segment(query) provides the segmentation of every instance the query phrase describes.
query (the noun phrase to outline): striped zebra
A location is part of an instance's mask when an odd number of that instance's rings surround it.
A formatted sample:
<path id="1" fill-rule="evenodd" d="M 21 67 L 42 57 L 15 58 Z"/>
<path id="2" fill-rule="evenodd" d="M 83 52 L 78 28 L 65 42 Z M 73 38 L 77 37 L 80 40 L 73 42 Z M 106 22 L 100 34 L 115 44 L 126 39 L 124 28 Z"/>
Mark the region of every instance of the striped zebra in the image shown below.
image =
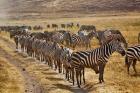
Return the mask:
<path id="1" fill-rule="evenodd" d="M 30 56 L 34 56 L 34 52 L 33 49 L 32 44 L 34 41 L 34 37 L 28 36 L 25 41 L 25 49 L 28 55 Z"/>
<path id="2" fill-rule="evenodd" d="M 21 47 L 21 51 L 24 52 L 25 50 L 25 44 L 26 36 L 22 35 L 19 37 L 19 43 Z"/>
<path id="3" fill-rule="evenodd" d="M 14 38 L 14 41 L 16 45 L 16 49 L 18 49 L 18 44 L 19 46 L 18 42 L 19 44 L 19 37 L 20 36 L 16 35 L 12 38 Z"/>
<path id="4" fill-rule="evenodd" d="M 46 42 L 45 45 L 43 45 L 42 49 L 44 58 L 45 58 L 46 63 L 48 63 L 48 64 L 52 69 L 53 67 L 53 63 L 54 61 L 56 48 L 59 47 L 57 43 L 53 42 Z"/>
<path id="5" fill-rule="evenodd" d="M 140 44 L 140 32 L 138 35 L 138 44 Z"/>
<path id="6" fill-rule="evenodd" d="M 72 75 L 71 74 L 71 65 L 69 61 L 72 53 L 74 51 L 66 47 L 62 47 L 62 49 L 60 57 L 60 61 L 62 62 L 63 68 L 63 74 L 65 70 L 65 77 L 69 82 L 69 78 L 70 79 Z"/>
<path id="7" fill-rule="evenodd" d="M 41 42 L 41 40 L 40 39 L 36 39 L 36 37 L 32 43 L 32 47 L 34 58 L 35 56 L 38 60 L 39 59 L 39 55 L 40 55 L 38 51 L 38 50 L 40 46 L 39 46 Z"/>
<path id="8" fill-rule="evenodd" d="M 92 38 L 95 37 L 96 37 L 96 33 L 94 32 L 90 32 L 89 34 L 85 35 L 84 34 L 82 35 L 72 34 L 71 37 L 71 45 L 74 50 L 76 46 L 85 46 L 86 48 L 86 49 L 91 47 L 90 43 Z"/>
<path id="9" fill-rule="evenodd" d="M 65 42 L 65 45 L 69 45 L 70 41 L 70 33 L 67 31 L 61 30 L 56 32 L 52 35 L 51 40 L 53 42 L 55 42 L 60 44 L 64 44 Z"/>
<path id="10" fill-rule="evenodd" d="M 124 37 L 119 30 L 111 29 L 106 29 L 108 30 L 101 31 L 97 31 L 97 37 L 95 37 L 99 40 L 99 44 L 102 45 L 106 44 L 113 40 L 113 39 L 118 40 L 119 40 L 121 43 L 122 41 L 127 49 L 127 45 L 128 46 L 126 41 Z"/>
<path id="11" fill-rule="evenodd" d="M 116 51 L 117 52 L 123 55 L 122 56 L 126 55 L 125 54 L 125 52 L 123 44 L 121 42 L 114 40 L 111 41 L 111 42 L 98 48 L 91 51 L 84 51 L 76 52 L 72 54 L 70 63 L 71 63 L 73 70 L 72 69 L 73 77 L 72 75 L 73 83 L 74 85 L 74 70 L 75 68 L 77 83 L 78 87 L 80 87 L 81 81 L 81 79 L 79 84 L 79 79 L 78 79 L 80 75 L 80 80 L 81 78 L 81 71 L 83 71 L 83 81 L 85 82 L 84 74 L 84 70 L 85 66 L 87 68 L 91 68 L 97 73 L 95 74 L 99 73 L 99 81 L 100 83 L 104 82 L 103 76 L 104 72 L 104 70 L 105 66 L 108 61 L 108 60 L 112 53 Z"/>
<path id="12" fill-rule="evenodd" d="M 127 65 L 127 71 L 129 75 L 129 70 L 131 63 L 136 74 L 137 74 L 136 67 L 135 66 L 137 61 L 140 61 L 140 45 L 136 45 L 138 46 L 133 46 L 128 48 L 126 52 L 125 61 L 126 67 Z"/>

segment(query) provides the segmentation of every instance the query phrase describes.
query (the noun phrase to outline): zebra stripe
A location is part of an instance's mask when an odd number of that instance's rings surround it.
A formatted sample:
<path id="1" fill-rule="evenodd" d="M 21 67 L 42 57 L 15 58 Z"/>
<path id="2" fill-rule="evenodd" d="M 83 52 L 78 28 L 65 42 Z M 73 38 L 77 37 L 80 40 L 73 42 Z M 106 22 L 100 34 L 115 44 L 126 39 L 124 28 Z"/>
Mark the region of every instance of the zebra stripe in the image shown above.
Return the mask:
<path id="1" fill-rule="evenodd" d="M 96 38 L 96 33 L 95 32 L 91 32 L 86 35 L 82 34 L 83 35 L 72 34 L 71 37 L 71 44 L 73 48 L 74 49 L 77 45 L 81 46 L 85 46 L 87 50 L 88 46 L 90 49 L 91 47 L 90 43 L 92 38 L 95 36 Z"/>
<path id="2" fill-rule="evenodd" d="M 115 39 L 116 40 L 118 40 L 124 43 L 124 44 L 127 49 L 127 43 L 125 39 L 119 30 L 107 29 L 109 30 L 101 31 L 97 31 L 97 37 L 96 37 L 99 41 L 100 45 L 102 45 L 106 44 Z"/>
<path id="3" fill-rule="evenodd" d="M 140 61 L 140 45 L 136 45 L 138 46 L 129 47 L 127 50 L 125 58 L 125 63 L 127 67 L 127 71 L 129 75 L 129 70 L 131 63 L 132 65 L 134 70 L 136 74 L 137 73 L 136 68 L 135 66 L 137 61 Z"/>

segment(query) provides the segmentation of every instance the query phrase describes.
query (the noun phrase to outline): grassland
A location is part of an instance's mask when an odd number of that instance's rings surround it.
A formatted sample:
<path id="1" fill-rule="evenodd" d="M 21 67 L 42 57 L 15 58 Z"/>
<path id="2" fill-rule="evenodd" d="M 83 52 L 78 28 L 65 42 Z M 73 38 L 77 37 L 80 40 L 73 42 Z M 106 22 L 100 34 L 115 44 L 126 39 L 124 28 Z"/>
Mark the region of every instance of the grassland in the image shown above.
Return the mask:
<path id="1" fill-rule="evenodd" d="M 14 66 L 9 63 L 5 58 L 0 55 L 0 93 L 24 93 L 24 89 L 23 85 L 24 83 L 22 82 L 24 82 L 21 75 Z"/>
<path id="2" fill-rule="evenodd" d="M 109 60 L 105 69 L 105 75 L 104 73 L 105 79 L 105 83 L 103 84 L 97 84 L 98 80 L 98 75 L 95 74 L 93 70 L 89 69 L 86 69 L 86 84 L 82 86 L 83 89 L 88 91 L 90 93 L 139 93 L 140 91 L 140 66 L 139 62 L 138 62 L 136 67 L 138 72 L 138 75 L 134 75 L 134 72 L 131 67 L 130 75 L 127 75 L 126 71 L 126 67 L 124 65 L 124 57 L 123 57 L 117 53 L 114 53 Z M 15 25 L 24 25 L 22 24 L 31 25 L 41 25 L 45 27 L 46 27 L 47 24 L 56 23 L 56 24 L 67 23 L 71 22 L 83 24 L 92 24 L 96 26 L 97 28 L 97 30 L 102 30 L 108 28 L 112 28 L 119 29 L 127 40 L 129 46 L 135 45 L 139 44 L 137 42 L 137 38 L 138 34 L 140 31 L 140 16 L 138 15 L 136 16 L 126 16 L 100 17 L 92 17 L 72 18 L 68 18 L 52 19 L 48 20 L 50 19 L 26 20 L 12 20 L 8 21 L 4 20 L 1 24 Z M 40 73 L 39 70 L 37 72 L 37 65 L 34 66 L 28 65 L 28 70 L 29 68 L 30 73 L 35 73 L 34 70 L 35 68 L 37 73 L 34 75 L 39 78 L 37 79 L 41 79 L 40 84 L 42 84 L 45 88 L 47 90 L 48 90 L 47 87 L 48 87 L 54 84 L 49 85 L 44 82 L 47 82 L 51 83 L 51 81 L 47 81 L 43 78 L 45 77 L 44 74 L 38 74 Z M 92 42 L 92 46 L 93 48 L 98 47 L 98 41 L 95 39 L 93 39 Z M 66 90 L 65 93 L 69 92 L 68 91 L 68 88 L 70 88 L 65 86 L 63 87 L 63 86 L 58 88 Z M 75 28 L 69 29 L 65 29 L 68 30 L 69 30 L 73 32 L 77 31 L 79 29 L 74 27 Z M 52 30 L 54 29 L 49 29 L 45 28 L 45 30 Z M 54 80 L 50 79 L 53 81 L 56 81 Z M 64 83 L 60 84 L 63 85 Z"/>

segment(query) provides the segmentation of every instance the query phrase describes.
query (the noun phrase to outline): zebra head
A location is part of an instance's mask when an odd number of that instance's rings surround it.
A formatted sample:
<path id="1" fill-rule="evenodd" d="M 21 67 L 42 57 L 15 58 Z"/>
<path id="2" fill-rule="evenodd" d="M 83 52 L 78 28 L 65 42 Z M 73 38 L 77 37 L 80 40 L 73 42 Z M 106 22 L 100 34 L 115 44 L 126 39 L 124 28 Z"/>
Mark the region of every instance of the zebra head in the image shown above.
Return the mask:
<path id="1" fill-rule="evenodd" d="M 113 41 L 109 43 L 112 43 L 112 45 L 115 51 L 119 53 L 123 56 L 125 55 L 125 47 L 123 43 L 117 40 L 111 40 Z"/>
<path id="2" fill-rule="evenodd" d="M 17 31 L 11 30 L 10 33 L 10 38 L 13 38 L 17 33 Z"/>
<path id="3" fill-rule="evenodd" d="M 89 33 L 88 36 L 90 38 L 94 38 L 92 37 L 98 38 L 98 33 L 94 31 L 93 31 Z"/>

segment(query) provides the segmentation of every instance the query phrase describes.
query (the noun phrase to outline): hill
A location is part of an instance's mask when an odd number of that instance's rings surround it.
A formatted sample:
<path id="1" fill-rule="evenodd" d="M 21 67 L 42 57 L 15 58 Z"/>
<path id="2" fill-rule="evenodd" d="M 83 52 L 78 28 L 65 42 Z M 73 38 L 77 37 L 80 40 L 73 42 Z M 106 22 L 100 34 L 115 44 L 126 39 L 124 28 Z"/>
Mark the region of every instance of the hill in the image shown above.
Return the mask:
<path id="1" fill-rule="evenodd" d="M 140 7 L 140 0 L 1 0 L 0 3 L 1 16 L 6 16 L 14 18 L 40 18 L 57 17 L 69 17 L 82 16 L 86 14 L 91 14 L 107 12 L 128 12 L 138 11 L 139 13 Z"/>

